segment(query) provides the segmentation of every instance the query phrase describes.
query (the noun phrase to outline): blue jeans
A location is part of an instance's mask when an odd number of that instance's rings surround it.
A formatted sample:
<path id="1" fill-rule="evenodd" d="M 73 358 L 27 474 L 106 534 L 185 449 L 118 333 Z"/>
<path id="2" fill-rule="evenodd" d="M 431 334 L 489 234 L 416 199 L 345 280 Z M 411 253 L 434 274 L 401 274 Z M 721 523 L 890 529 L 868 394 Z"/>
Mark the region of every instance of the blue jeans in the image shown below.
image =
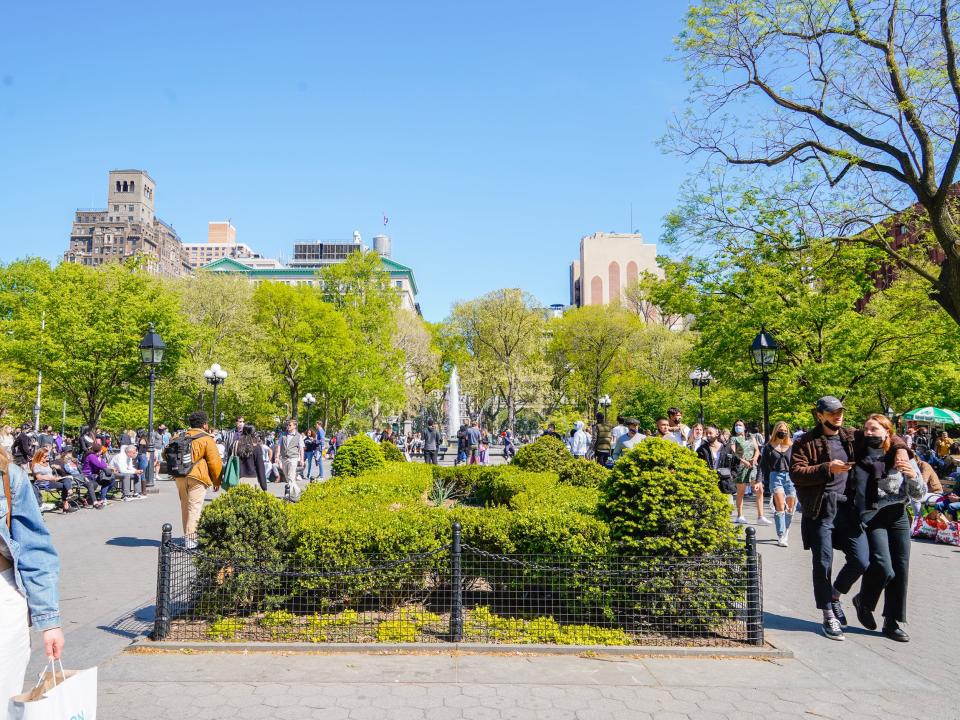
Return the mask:
<path id="1" fill-rule="evenodd" d="M 311 479 L 312 473 L 312 466 L 314 459 L 315 451 L 305 451 L 304 456 L 306 465 L 305 476 L 308 481 Z M 322 471 L 321 474 L 322 477 Z"/>
<path id="2" fill-rule="evenodd" d="M 770 494 L 772 499 L 778 491 L 783 493 L 784 497 L 791 497 L 796 498 L 796 490 L 788 472 L 769 472 Z M 774 519 L 775 529 L 778 537 L 781 537 L 790 528 L 792 521 L 793 513 L 788 511 L 774 511 Z"/>

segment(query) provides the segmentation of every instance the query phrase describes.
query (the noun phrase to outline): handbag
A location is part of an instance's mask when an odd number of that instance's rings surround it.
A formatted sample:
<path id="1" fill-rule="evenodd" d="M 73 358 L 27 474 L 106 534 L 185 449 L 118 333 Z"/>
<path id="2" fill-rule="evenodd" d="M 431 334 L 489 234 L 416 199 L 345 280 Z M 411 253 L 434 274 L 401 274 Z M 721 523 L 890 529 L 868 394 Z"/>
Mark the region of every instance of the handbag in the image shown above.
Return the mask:
<path id="1" fill-rule="evenodd" d="M 61 662 L 50 659 L 46 670 L 40 674 L 37 684 L 28 692 L 10 698 L 8 710 L 10 720 L 69 720 L 73 718 L 83 718 L 83 720 L 95 720 L 97 712 L 97 667 L 76 671 L 64 671 Z"/>
<path id="2" fill-rule="evenodd" d="M 236 455 L 232 455 L 227 462 L 222 474 L 221 481 L 221 486 L 225 491 L 233 488 L 239 484 L 240 476 L 240 463 L 239 459 Z"/>

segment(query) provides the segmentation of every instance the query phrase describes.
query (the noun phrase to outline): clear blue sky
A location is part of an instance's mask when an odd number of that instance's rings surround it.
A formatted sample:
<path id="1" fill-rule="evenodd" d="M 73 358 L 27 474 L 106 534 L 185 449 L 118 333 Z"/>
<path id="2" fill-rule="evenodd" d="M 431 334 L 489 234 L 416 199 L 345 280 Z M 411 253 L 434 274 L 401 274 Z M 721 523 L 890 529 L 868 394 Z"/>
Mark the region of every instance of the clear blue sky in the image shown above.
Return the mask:
<path id="1" fill-rule="evenodd" d="M 382 229 L 381 213 L 388 214 L 395 259 L 415 268 L 424 316 L 435 321 L 447 315 L 451 302 L 502 287 L 524 287 L 546 303 L 568 302 L 567 269 L 582 236 L 600 230 L 628 231 L 633 202 L 634 227 L 655 242 L 689 167 L 654 146 L 686 92 L 681 67 L 665 61 L 682 20 L 684 2 L 369 2 L 251 3 L 192 2 L 8 3 L 0 27 L 0 261 L 33 254 L 56 260 L 67 247 L 73 209 L 104 207 L 108 169 L 145 168 L 157 182 L 156 212 L 188 242 L 204 241 L 207 221 L 231 218 L 241 240 L 264 254 L 290 253 L 295 239 L 349 239 L 357 228 L 367 242 Z"/>

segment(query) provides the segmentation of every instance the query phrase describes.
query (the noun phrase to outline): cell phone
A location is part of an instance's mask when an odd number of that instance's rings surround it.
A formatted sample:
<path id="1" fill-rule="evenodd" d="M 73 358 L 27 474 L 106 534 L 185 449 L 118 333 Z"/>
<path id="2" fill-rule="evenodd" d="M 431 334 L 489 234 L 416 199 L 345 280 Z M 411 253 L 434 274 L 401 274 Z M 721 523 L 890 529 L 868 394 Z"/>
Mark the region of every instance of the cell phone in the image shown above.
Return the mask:
<path id="1" fill-rule="evenodd" d="M 844 464 L 849 468 L 851 468 L 855 466 L 855 462 L 852 461 L 848 461 Z"/>

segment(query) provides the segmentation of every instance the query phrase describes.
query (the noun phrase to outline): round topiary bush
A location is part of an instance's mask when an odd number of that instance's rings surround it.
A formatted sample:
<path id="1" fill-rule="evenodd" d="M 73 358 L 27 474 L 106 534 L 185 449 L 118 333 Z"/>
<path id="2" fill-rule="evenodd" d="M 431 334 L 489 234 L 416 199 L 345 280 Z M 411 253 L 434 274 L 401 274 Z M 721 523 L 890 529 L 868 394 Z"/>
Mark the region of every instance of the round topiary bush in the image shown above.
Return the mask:
<path id="1" fill-rule="evenodd" d="M 403 452 L 393 442 L 387 441 L 381 441 L 380 447 L 386 461 L 389 462 L 405 462 L 406 458 Z"/>
<path id="2" fill-rule="evenodd" d="M 583 487 L 600 487 L 608 478 L 610 471 L 596 462 L 587 460 L 583 458 L 574 458 L 559 470 L 560 481 L 566 484 Z"/>
<path id="3" fill-rule="evenodd" d="M 335 476 L 341 476 L 354 477 L 370 471 L 384 468 L 386 460 L 380 445 L 365 435 L 361 434 L 346 440 L 342 446 L 338 448 L 332 464 L 332 471 Z"/>
<path id="4" fill-rule="evenodd" d="M 283 584 L 280 571 L 284 569 L 284 553 L 288 550 L 289 536 L 288 515 L 281 500 L 261 489 L 239 484 L 236 488 L 224 492 L 204 509 L 198 525 L 197 538 L 201 552 L 196 556 L 197 586 L 202 589 L 197 604 L 198 612 L 213 617 L 256 606 L 263 607 L 281 602 L 291 590 Z"/>
<path id="5" fill-rule="evenodd" d="M 610 526 L 611 536 L 624 553 L 638 555 L 693 556 L 723 552 L 732 549 L 737 543 L 736 529 L 730 521 L 730 507 L 728 497 L 720 493 L 715 474 L 690 450 L 668 441 L 652 438 L 643 441 L 617 462 L 602 488 L 601 513 Z"/>
<path id="6" fill-rule="evenodd" d="M 512 463 L 521 469 L 533 472 L 558 472 L 573 459 L 566 445 L 560 440 L 551 436 L 541 436 L 533 443 L 522 447 L 518 450 Z"/>

